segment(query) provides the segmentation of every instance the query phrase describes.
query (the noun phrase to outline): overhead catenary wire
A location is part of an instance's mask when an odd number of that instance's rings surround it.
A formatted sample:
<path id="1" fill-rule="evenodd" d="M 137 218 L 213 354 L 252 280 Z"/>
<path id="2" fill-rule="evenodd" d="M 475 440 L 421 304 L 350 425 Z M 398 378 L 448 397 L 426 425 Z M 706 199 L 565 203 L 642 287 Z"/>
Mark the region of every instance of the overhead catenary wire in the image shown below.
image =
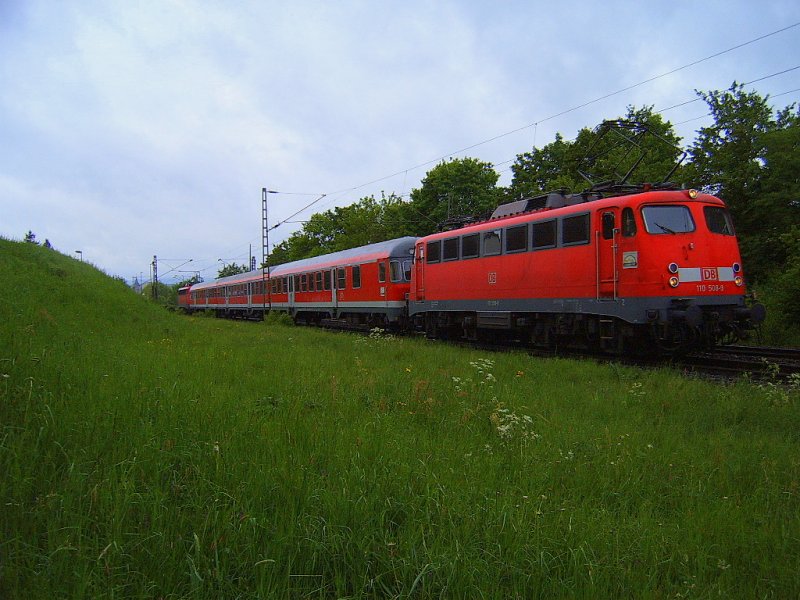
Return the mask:
<path id="1" fill-rule="evenodd" d="M 692 61 L 680 66 L 578 104 L 532 122 L 437 157 L 360 184 L 325 193 L 320 193 L 316 199 L 269 228 L 273 230 L 284 224 L 295 223 L 293 219 L 326 198 L 332 201 L 335 196 L 351 192 L 403 175 L 405 180 L 409 172 L 440 162 L 448 158 L 534 127 L 535 136 L 539 125 L 594 104 L 695 66 L 800 26 L 800 21 L 786 26 Z M 747 85 L 800 69 L 800 65 L 747 82 L 742 85 Z M 655 112 L 660 113 L 699 101 L 699 97 L 660 110 Z M 277 191 L 277 193 L 284 195 L 318 195 L 314 193 Z M 497 166 L 513 162 L 514 158 L 493 164 Z M 681 124 L 708 116 L 703 115 L 675 124 Z M 777 97 L 797 90 L 791 90 L 771 97 Z M 429 220 L 428 215 L 420 215 Z"/>

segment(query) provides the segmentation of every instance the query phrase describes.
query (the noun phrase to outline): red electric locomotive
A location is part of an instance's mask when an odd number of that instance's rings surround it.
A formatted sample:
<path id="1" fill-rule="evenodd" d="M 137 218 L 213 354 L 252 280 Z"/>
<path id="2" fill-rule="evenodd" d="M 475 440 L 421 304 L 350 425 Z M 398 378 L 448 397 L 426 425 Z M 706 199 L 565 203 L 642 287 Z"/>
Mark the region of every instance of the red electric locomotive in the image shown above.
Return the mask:
<path id="1" fill-rule="evenodd" d="M 258 317 L 271 310 L 288 313 L 298 322 L 335 325 L 354 328 L 404 326 L 407 315 L 407 302 L 410 284 L 412 255 L 416 238 L 406 237 L 275 266 L 267 272 L 253 271 L 191 286 L 189 294 L 189 310 L 214 310 L 218 316 L 249 318 Z"/>
<path id="2" fill-rule="evenodd" d="M 430 336 L 475 339 L 502 335 L 543 346 L 591 348 L 616 353 L 657 348 L 663 352 L 706 346 L 740 337 L 765 317 L 762 305 L 746 306 L 744 279 L 737 242 L 729 215 L 721 199 L 691 190 L 644 188 L 607 197 L 597 192 L 569 195 L 555 193 L 498 207 L 489 221 L 424 237 L 416 241 L 409 310 L 410 318 Z"/>

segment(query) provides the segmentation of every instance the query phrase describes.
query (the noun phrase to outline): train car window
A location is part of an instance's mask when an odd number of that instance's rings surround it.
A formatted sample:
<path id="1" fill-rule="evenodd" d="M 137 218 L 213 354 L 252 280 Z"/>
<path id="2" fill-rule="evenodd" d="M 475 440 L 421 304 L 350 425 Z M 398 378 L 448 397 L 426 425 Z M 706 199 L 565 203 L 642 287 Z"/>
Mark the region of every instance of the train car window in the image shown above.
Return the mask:
<path id="1" fill-rule="evenodd" d="M 361 278 L 360 265 L 356 265 L 352 267 L 352 287 L 355 289 L 361 287 Z"/>
<path id="2" fill-rule="evenodd" d="M 400 267 L 400 262 L 393 259 L 390 263 L 390 276 L 391 282 L 396 283 L 402 281 L 402 273 Z"/>
<path id="3" fill-rule="evenodd" d="M 270 287 L 271 293 L 275 294 L 278 293 L 278 281 L 277 279 L 274 279 L 270 280 Z"/>
<path id="4" fill-rule="evenodd" d="M 622 217 L 622 233 L 623 237 L 632 237 L 636 235 L 637 231 L 637 227 L 633 211 L 630 207 L 623 208 Z"/>
<path id="5" fill-rule="evenodd" d="M 322 272 L 321 271 L 315 273 L 315 277 L 316 289 L 317 291 L 321 291 L 323 290 L 322 279 Z"/>
<path id="6" fill-rule="evenodd" d="M 300 275 L 295 275 L 293 278 L 294 285 L 293 290 L 294 292 L 298 292 L 301 290 L 300 279 Z"/>
<path id="7" fill-rule="evenodd" d="M 427 262 L 428 264 L 440 262 L 441 258 L 441 243 L 438 239 L 437 241 L 427 243 Z"/>
<path id="8" fill-rule="evenodd" d="M 383 284 L 386 280 L 386 266 L 384 262 L 380 261 L 378 264 L 378 281 Z"/>
<path id="9" fill-rule="evenodd" d="M 308 275 L 306 274 L 302 274 L 300 280 L 301 285 L 300 286 L 300 291 L 303 292 L 307 292 L 308 290 Z"/>
<path id="10" fill-rule="evenodd" d="M 614 213 L 610 212 L 607 212 L 602 214 L 602 233 L 603 239 L 609 240 L 614 237 L 614 233 L 616 222 Z"/>
<path id="11" fill-rule="evenodd" d="M 720 207 L 706 206 L 704 209 L 704 215 L 708 229 L 713 233 L 724 235 L 733 236 L 734 232 L 732 221 L 730 216 L 727 210 Z"/>
<path id="12" fill-rule="evenodd" d="M 553 220 L 533 223 L 531 227 L 532 231 L 532 249 L 539 249 L 552 248 L 556 246 L 556 221 Z"/>
<path id="13" fill-rule="evenodd" d="M 346 273 L 344 267 L 339 267 L 341 268 L 337 268 L 337 289 L 342 290 L 346 288 Z"/>
<path id="14" fill-rule="evenodd" d="M 442 260 L 445 261 L 457 260 L 460 257 L 458 256 L 459 250 L 459 238 L 451 238 L 443 240 Z"/>
<path id="15" fill-rule="evenodd" d="M 331 289 L 332 278 L 330 270 L 326 270 L 323 274 L 323 287 L 324 291 L 330 291 Z"/>
<path id="16" fill-rule="evenodd" d="M 688 207 L 683 205 L 659 205 L 655 206 L 646 206 L 642 208 L 642 214 L 647 232 L 651 234 L 667 234 L 671 235 L 691 232 L 695 230 L 695 225 L 690 211 Z"/>
<path id="17" fill-rule="evenodd" d="M 506 230 L 505 241 L 505 249 L 507 253 L 522 252 L 527 250 L 527 225 L 522 225 L 520 226 L 510 227 Z"/>
<path id="18" fill-rule="evenodd" d="M 564 246 L 572 245 L 585 244 L 589 242 L 590 235 L 589 228 L 589 214 L 584 214 L 571 217 L 565 217 L 562 221 L 562 242 Z"/>
<path id="19" fill-rule="evenodd" d="M 483 256 L 487 256 L 500 255 L 502 247 L 501 242 L 501 234 L 502 230 L 498 229 L 490 231 L 482 233 L 483 252 Z"/>
<path id="20" fill-rule="evenodd" d="M 479 234 L 474 234 L 466 235 L 461 238 L 461 258 L 464 259 L 479 257 Z"/>
<path id="21" fill-rule="evenodd" d="M 412 260 L 407 259 L 403 261 L 403 271 L 404 281 L 410 282 L 411 278 L 412 264 Z"/>

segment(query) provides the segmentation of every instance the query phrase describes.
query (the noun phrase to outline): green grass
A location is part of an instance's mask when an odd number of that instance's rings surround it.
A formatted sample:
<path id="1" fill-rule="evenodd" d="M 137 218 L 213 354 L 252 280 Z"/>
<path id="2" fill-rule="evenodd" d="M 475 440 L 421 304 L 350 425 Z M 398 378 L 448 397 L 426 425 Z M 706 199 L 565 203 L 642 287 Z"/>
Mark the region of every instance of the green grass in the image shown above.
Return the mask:
<path id="1" fill-rule="evenodd" d="M 668 371 L 644 371 L 589 362 L 470 351 L 416 339 L 365 337 L 271 324 L 242 323 L 179 316 L 153 305 L 89 266 L 39 247 L 0 240 L 0 533 L 0 597 L 5 598 L 434 598 L 708 598 L 790 598 L 800 596 L 800 411 L 797 390 L 748 384 L 724 385 L 686 379 Z"/>

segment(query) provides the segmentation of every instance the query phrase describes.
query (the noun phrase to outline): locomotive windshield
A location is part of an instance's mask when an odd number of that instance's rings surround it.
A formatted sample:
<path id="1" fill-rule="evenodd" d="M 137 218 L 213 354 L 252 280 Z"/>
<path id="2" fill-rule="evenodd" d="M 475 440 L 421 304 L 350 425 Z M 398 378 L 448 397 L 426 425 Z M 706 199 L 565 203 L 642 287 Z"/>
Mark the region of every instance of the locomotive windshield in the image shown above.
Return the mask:
<path id="1" fill-rule="evenodd" d="M 695 225 L 691 214 L 687 206 L 679 205 L 661 205 L 659 206 L 645 206 L 642 210 L 642 214 L 647 232 L 653 234 L 674 234 L 691 232 L 695 230 Z"/>

